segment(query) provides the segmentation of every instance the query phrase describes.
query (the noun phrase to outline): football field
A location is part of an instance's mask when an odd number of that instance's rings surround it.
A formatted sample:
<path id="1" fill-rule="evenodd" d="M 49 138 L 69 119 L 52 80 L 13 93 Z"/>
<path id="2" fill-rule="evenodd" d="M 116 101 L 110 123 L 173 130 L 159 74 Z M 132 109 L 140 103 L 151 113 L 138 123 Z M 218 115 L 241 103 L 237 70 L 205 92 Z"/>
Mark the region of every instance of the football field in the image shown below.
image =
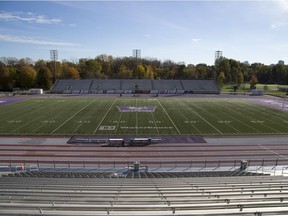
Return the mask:
<path id="1" fill-rule="evenodd" d="M 25 100 L 5 105 L 0 107 L 0 135 L 241 135 L 288 134 L 288 113 L 280 110 L 270 108 L 259 104 L 253 103 L 246 99 L 205 98 L 157 97 L 110 97 L 104 98 L 100 97 L 74 97 L 44 98 L 29 98 Z"/>

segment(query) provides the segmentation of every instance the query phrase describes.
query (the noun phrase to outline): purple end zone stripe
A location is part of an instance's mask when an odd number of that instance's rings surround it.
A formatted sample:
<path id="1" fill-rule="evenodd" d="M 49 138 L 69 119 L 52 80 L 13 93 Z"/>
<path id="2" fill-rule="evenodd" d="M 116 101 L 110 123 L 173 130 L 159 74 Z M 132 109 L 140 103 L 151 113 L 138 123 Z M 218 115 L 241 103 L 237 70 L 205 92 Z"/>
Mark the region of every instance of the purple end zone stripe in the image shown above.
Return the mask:
<path id="1" fill-rule="evenodd" d="M 154 112 L 157 107 L 158 106 L 145 106 L 141 107 L 129 106 L 117 106 L 117 108 L 118 108 L 120 112 Z"/>
<path id="2" fill-rule="evenodd" d="M 288 100 L 275 98 L 276 99 L 250 99 L 250 101 L 269 107 L 280 110 L 288 112 Z"/>
<path id="3" fill-rule="evenodd" d="M 27 99 L 25 98 L 10 97 L 0 97 L 0 106 L 1 106 L 13 103 Z"/>

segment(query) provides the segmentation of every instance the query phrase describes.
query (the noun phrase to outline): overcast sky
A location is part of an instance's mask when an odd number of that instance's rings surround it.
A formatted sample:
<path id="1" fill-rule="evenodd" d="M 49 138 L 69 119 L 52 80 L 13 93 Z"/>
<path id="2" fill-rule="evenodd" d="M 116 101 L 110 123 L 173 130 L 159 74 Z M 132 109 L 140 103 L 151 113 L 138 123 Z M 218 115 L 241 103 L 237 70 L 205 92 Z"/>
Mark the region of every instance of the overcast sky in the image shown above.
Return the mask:
<path id="1" fill-rule="evenodd" d="M 259 62 L 267 65 L 283 60 L 288 64 L 288 0 L 252 1 L 162 1 L 123 1 L 116 1 L 22 1 L 0 1 L 0 56 L 22 58 L 29 57 L 35 60 L 41 59 L 50 60 L 50 50 L 58 50 L 59 60 L 76 60 L 80 58 L 93 58 L 101 54 L 107 54 L 116 57 L 132 56 L 132 49 L 141 49 L 141 57 L 151 57 L 163 61 L 167 59 L 188 64 L 205 63 L 209 65 L 213 64 L 216 50 L 224 51 L 222 56 L 240 61 Z"/>

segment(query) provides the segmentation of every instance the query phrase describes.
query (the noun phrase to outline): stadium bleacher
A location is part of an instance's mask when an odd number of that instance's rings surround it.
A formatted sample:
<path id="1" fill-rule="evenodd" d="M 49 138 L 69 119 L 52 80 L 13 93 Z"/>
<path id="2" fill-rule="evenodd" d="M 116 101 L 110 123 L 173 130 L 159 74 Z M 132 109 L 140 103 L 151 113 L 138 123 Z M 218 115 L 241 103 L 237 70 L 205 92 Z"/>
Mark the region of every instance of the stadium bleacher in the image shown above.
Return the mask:
<path id="1" fill-rule="evenodd" d="M 137 79 L 129 80 L 124 79 L 120 80 L 114 79 L 92 80 L 86 79 L 88 80 L 57 80 L 51 89 L 51 93 L 66 94 L 83 94 L 88 93 L 92 94 L 101 93 L 99 94 L 108 93 L 125 93 L 142 93 L 165 94 L 181 94 L 185 93 L 204 94 L 219 94 L 219 89 L 216 84 L 214 80 L 159 80 Z"/>
<path id="2" fill-rule="evenodd" d="M 185 90 L 181 85 L 180 80 L 152 80 L 153 84 L 155 90 Z"/>
<path id="3" fill-rule="evenodd" d="M 181 80 L 181 82 L 185 90 L 190 91 L 197 94 L 201 93 L 216 94 L 218 93 L 218 89 L 216 83 L 209 80 Z"/>
<path id="4" fill-rule="evenodd" d="M 65 178 L 69 177 L 76 178 L 171 178 L 206 177 L 216 177 L 239 176 L 247 176 L 266 175 L 261 173 L 248 172 L 244 170 L 238 169 L 233 171 L 209 171 L 187 172 L 142 172 L 124 172 L 120 174 L 112 172 L 95 172 L 87 171 L 83 172 L 79 171 L 73 172 L 67 170 L 65 171 L 56 171 L 58 170 L 50 171 L 41 171 L 21 172 L 17 172 L 5 174 L 1 177 L 40 177 Z"/>
<path id="5" fill-rule="evenodd" d="M 98 80 L 94 79 L 93 81 L 92 79 L 92 84 L 90 90 L 119 90 L 121 89 L 120 85 L 121 87 L 121 80 L 112 79 L 110 80 Z"/>
<path id="6" fill-rule="evenodd" d="M 128 80 L 124 79 L 122 81 L 122 90 L 144 90 L 149 91 L 147 90 L 152 90 L 152 85 L 151 80 L 145 79 L 141 80 L 141 79 Z"/>
<path id="7" fill-rule="evenodd" d="M 257 215 L 288 215 L 287 203 L 288 187 L 287 177 L 263 175 L 239 175 L 235 176 L 227 175 L 232 173 L 221 173 L 218 177 L 216 173 L 195 177 L 191 177 L 190 173 L 184 173 L 190 176 L 183 176 L 183 173 L 139 172 L 132 172 L 128 178 L 114 178 L 115 174 L 110 172 L 98 173 L 81 173 L 70 175 L 56 172 L 50 175 L 36 171 L 34 178 L 28 174 L 10 175 L 0 178 L 0 215 L 7 215 L 207 215 Z"/>
<path id="8" fill-rule="evenodd" d="M 53 86 L 53 88 L 51 92 L 56 93 L 74 93 L 72 94 L 87 93 L 90 89 L 92 80 L 88 79 L 86 80 L 58 80 Z"/>

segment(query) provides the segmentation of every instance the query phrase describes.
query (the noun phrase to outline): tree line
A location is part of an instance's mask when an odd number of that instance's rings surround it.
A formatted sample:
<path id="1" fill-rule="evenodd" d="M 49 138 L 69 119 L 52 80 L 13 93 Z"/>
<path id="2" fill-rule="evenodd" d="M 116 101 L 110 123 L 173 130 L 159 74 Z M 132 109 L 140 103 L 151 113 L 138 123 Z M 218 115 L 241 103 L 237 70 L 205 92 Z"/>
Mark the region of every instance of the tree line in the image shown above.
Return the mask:
<path id="1" fill-rule="evenodd" d="M 267 65 L 256 63 L 249 65 L 236 60 L 223 57 L 216 60 L 214 65 L 201 64 L 193 65 L 192 64 L 186 65 L 182 63 L 177 63 L 170 60 L 161 61 L 153 58 L 148 58 L 120 57 L 115 58 L 109 55 L 102 54 L 94 58 L 83 58 L 76 62 L 70 61 L 45 61 L 41 59 L 35 62 L 29 58 L 23 59 L 10 58 L 4 57 L 0 58 L 0 90 L 4 91 L 8 91 L 14 88 L 29 89 L 27 88 L 36 88 L 50 89 L 56 79 L 208 79 L 216 80 L 220 88 L 225 84 L 229 83 L 239 87 L 244 82 L 250 82 L 250 85 L 253 86 L 258 83 L 267 84 L 288 84 L 288 66 L 283 64 Z"/>

